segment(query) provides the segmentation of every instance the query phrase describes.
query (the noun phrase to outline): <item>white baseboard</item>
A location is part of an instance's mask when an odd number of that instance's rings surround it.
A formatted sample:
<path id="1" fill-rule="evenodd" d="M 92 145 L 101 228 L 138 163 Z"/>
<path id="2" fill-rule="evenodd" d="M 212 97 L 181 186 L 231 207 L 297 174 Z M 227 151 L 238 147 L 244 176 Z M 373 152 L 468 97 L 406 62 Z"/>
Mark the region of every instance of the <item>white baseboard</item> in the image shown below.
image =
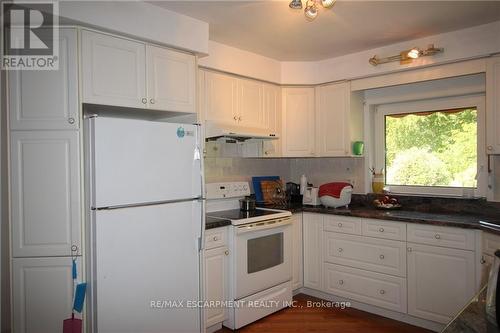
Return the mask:
<path id="1" fill-rule="evenodd" d="M 301 293 L 329 301 L 338 302 L 349 302 L 353 308 L 371 313 L 392 319 L 416 326 L 425 328 L 439 333 L 446 325 L 411 316 L 407 314 L 381 308 L 341 297 L 304 287 L 294 291 L 294 295 Z"/>
<path id="2" fill-rule="evenodd" d="M 222 323 L 217 323 L 219 324 L 216 324 L 206 328 L 205 332 L 208 333 L 212 333 L 217 331 L 221 329 L 222 329 Z"/>

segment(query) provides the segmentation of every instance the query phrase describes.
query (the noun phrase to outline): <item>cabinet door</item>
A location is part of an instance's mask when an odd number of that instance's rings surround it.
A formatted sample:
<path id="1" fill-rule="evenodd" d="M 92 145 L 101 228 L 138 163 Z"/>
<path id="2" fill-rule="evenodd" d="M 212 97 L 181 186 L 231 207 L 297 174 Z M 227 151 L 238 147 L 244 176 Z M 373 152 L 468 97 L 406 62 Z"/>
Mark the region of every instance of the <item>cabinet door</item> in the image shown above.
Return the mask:
<path id="1" fill-rule="evenodd" d="M 442 323 L 448 323 L 470 299 L 475 293 L 475 275 L 474 252 L 463 250 L 408 243 L 408 314 L 418 317 Z"/>
<path id="2" fill-rule="evenodd" d="M 257 81 L 242 79 L 237 79 L 237 98 L 239 115 L 238 116 L 238 125 L 247 128 L 261 128 L 266 129 L 268 128 L 267 119 L 264 114 L 263 91 L 263 84 Z"/>
<path id="3" fill-rule="evenodd" d="M 295 290 L 303 286 L 303 263 L 302 228 L 302 214 L 294 214 L 292 217 L 293 220 L 292 225 L 292 244 L 293 248 L 292 259 L 292 289 Z"/>
<path id="4" fill-rule="evenodd" d="M 486 150 L 488 154 L 500 154 L 500 76 L 500 57 L 493 57 L 487 60 L 486 81 L 486 102 L 487 146 Z"/>
<path id="5" fill-rule="evenodd" d="M 271 133 L 280 138 L 276 140 L 263 140 L 263 157 L 280 157 L 281 155 L 281 92 L 281 87 L 269 84 L 264 84 L 263 90 L 264 102 L 264 114 L 267 119 L 268 126 Z"/>
<path id="6" fill-rule="evenodd" d="M 228 257 L 229 253 L 226 247 L 219 247 L 205 251 L 205 266 L 204 270 L 205 278 L 205 284 L 204 288 L 205 292 L 205 299 L 208 301 L 223 301 L 228 299 Z M 205 328 L 223 322 L 226 318 L 226 311 L 224 307 L 205 307 Z"/>
<path id="7" fill-rule="evenodd" d="M 52 258 L 14 258 L 12 264 L 12 289 L 13 321 L 12 326 L 13 332 L 24 333 L 46 333 L 63 332 L 63 320 L 71 316 L 73 292 L 72 267 L 72 260 L 68 257 L 54 257 Z M 81 280 L 81 258 L 79 256 L 77 263 L 78 280 Z"/>
<path id="8" fill-rule="evenodd" d="M 140 108 L 145 108 L 147 103 L 146 88 L 145 44 L 104 34 L 87 31 L 82 31 L 82 71 L 83 93 L 83 102 L 87 103 Z"/>
<path id="9" fill-rule="evenodd" d="M 80 202 L 79 139 L 77 131 L 20 131 L 11 133 L 11 179 L 12 247 L 12 257 L 65 256 L 71 255 L 71 245 L 80 246 L 81 221 Z"/>
<path id="10" fill-rule="evenodd" d="M 205 104 L 205 120 L 214 121 L 233 125 L 237 125 L 238 116 L 236 99 L 237 93 L 237 79 L 231 76 L 208 71 L 204 72 L 205 80 L 204 94 Z"/>
<path id="11" fill-rule="evenodd" d="M 318 87 L 316 90 L 316 106 L 317 110 L 316 115 L 316 154 L 320 156 L 334 157 L 337 156 L 345 156 L 350 154 L 349 117 L 350 106 L 349 99 L 350 91 L 348 83 L 339 83 Z"/>
<path id="12" fill-rule="evenodd" d="M 322 250 L 323 216 L 319 214 L 309 214 L 303 213 L 303 235 L 304 247 L 303 251 L 304 257 L 304 286 L 314 289 L 322 290 Z"/>
<path id="13" fill-rule="evenodd" d="M 150 45 L 146 48 L 147 80 L 148 107 L 154 109 L 179 112 L 195 113 L 195 57 L 192 55 Z"/>
<path id="14" fill-rule="evenodd" d="M 283 136 L 282 140 L 283 156 L 290 157 L 305 157 L 314 155 L 315 143 L 315 132 L 314 95 L 314 88 L 284 88 L 282 102 L 282 130 Z"/>
<path id="15" fill-rule="evenodd" d="M 60 29 L 59 36 L 59 69 L 34 71 L 27 70 L 9 71 L 8 76 L 8 81 L 10 120 L 10 128 L 14 130 L 49 129 L 57 130 L 62 129 L 77 129 L 79 125 L 78 106 L 77 48 L 77 42 L 76 29 Z"/>

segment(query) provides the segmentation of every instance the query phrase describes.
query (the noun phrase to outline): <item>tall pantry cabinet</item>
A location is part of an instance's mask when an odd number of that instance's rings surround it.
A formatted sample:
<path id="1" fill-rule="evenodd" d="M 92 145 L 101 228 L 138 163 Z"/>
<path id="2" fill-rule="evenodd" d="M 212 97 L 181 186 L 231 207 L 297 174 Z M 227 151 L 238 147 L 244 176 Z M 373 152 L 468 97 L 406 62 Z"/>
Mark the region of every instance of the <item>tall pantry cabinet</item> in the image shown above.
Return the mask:
<path id="1" fill-rule="evenodd" d="M 78 92 L 77 30 L 72 28 L 60 28 L 60 39 L 59 70 L 37 71 L 9 71 L 8 76 L 10 198 L 11 259 L 13 331 L 17 333 L 62 332 L 62 321 L 70 316 L 74 290 L 72 278 L 72 257 L 76 258 L 78 279 L 82 280 L 81 244 L 82 240 L 82 228 L 80 150 L 80 120 Z"/>

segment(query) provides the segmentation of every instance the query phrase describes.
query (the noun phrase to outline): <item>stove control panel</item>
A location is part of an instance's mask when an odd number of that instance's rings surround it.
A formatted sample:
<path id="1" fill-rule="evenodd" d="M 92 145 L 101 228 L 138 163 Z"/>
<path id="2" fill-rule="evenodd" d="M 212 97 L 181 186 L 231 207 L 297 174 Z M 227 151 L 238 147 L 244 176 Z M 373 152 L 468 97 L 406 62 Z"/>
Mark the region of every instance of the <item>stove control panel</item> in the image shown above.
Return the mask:
<path id="1" fill-rule="evenodd" d="M 250 187 L 248 182 L 231 182 L 211 183 L 207 183 L 205 187 L 206 191 L 206 199 L 219 199 L 241 197 L 250 195 Z"/>

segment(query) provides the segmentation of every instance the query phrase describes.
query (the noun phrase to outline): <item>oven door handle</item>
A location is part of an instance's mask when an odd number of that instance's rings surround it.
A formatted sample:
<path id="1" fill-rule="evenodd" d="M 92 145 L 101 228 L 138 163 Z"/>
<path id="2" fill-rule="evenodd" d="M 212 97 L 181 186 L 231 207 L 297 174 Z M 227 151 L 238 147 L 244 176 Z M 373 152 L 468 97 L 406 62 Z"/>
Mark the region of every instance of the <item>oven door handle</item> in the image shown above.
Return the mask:
<path id="1" fill-rule="evenodd" d="M 287 217 L 288 218 L 284 218 L 278 219 L 265 221 L 252 223 L 245 225 L 237 226 L 236 229 L 237 234 L 243 234 L 243 233 L 259 231 L 264 230 L 276 228 L 288 225 L 292 223 L 292 222 L 291 218 Z"/>

